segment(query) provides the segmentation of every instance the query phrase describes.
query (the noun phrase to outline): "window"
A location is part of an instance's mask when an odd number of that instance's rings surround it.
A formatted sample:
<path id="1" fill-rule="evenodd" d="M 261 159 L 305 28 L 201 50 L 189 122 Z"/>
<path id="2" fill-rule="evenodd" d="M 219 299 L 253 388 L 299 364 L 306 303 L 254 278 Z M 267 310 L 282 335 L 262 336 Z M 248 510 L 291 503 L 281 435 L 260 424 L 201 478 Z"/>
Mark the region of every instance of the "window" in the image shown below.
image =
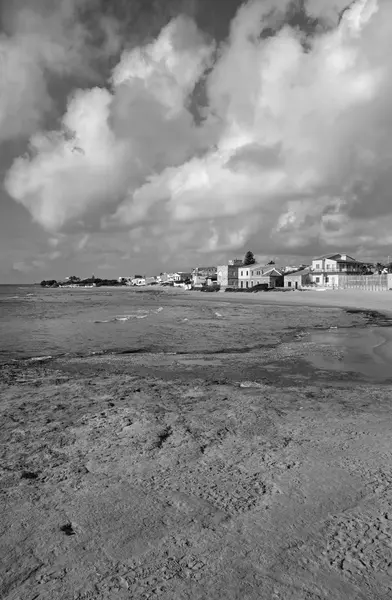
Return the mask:
<path id="1" fill-rule="evenodd" d="M 245 282 L 241 281 L 241 286 L 239 287 L 243 288 L 243 283 Z"/>
<path id="2" fill-rule="evenodd" d="M 260 271 L 257 271 L 257 275 L 260 275 Z"/>
<path id="3" fill-rule="evenodd" d="M 288 287 L 291 287 L 292 283 L 291 285 L 291 281 L 288 282 Z"/>
<path id="4" fill-rule="evenodd" d="M 247 280 L 246 282 L 246 288 L 248 288 L 248 286 L 249 282 Z"/>
<path id="5" fill-rule="evenodd" d="M 328 283 L 329 282 L 329 278 L 327 275 L 325 278 L 325 283 Z"/>
<path id="6" fill-rule="evenodd" d="M 316 283 L 319 283 L 320 281 L 320 277 L 316 277 Z"/>
<path id="7" fill-rule="evenodd" d="M 243 276 L 243 271 L 241 271 L 241 276 Z"/>
<path id="8" fill-rule="evenodd" d="M 320 263 L 317 263 L 315 268 L 318 269 L 322 268 L 321 267 Z"/>
<path id="9" fill-rule="evenodd" d="M 246 276 L 250 275 L 249 274 L 249 271 L 246 271 Z"/>

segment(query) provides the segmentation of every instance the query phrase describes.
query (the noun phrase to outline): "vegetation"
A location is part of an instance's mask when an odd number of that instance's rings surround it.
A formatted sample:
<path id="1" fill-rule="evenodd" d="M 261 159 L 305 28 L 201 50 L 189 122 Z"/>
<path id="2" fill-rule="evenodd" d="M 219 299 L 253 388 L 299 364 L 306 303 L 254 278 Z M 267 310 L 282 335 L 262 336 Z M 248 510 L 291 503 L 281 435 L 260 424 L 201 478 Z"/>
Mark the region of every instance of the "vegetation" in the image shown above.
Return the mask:
<path id="1" fill-rule="evenodd" d="M 388 264 L 383 264 L 379 262 L 377 262 L 373 267 L 375 274 L 381 274 L 385 268 L 388 273 L 392 273 L 392 262 L 386 263 Z"/>
<path id="2" fill-rule="evenodd" d="M 55 280 L 44 280 L 39 284 L 43 287 L 58 287 L 59 285 L 57 281 Z"/>
<path id="3" fill-rule="evenodd" d="M 125 284 L 120 282 L 116 279 L 102 279 L 93 277 L 82 280 L 78 278 L 73 277 L 63 282 L 54 280 L 44 280 L 39 284 L 43 287 L 49 287 L 53 288 L 61 286 L 71 285 L 84 286 L 93 284 L 97 287 L 106 286 L 120 286 Z"/>
<path id="4" fill-rule="evenodd" d="M 220 291 L 220 286 L 216 284 L 211 284 L 213 285 L 203 285 L 200 289 L 200 291 L 205 292 L 216 292 Z"/>
<path id="5" fill-rule="evenodd" d="M 256 262 L 256 260 L 254 254 L 250 250 L 245 254 L 244 263 L 245 266 L 255 264 Z"/>

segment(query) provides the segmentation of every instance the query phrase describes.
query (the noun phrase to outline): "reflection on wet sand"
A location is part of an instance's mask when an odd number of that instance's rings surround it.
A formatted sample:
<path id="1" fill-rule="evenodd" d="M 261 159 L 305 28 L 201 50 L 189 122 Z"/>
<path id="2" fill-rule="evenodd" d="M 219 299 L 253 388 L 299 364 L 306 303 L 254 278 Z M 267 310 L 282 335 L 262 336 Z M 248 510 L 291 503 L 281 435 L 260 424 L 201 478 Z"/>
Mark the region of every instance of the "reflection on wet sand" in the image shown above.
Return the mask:
<path id="1" fill-rule="evenodd" d="M 392 328 L 376 327 L 372 328 L 344 328 L 327 331 L 311 332 L 309 336 L 312 347 L 308 357 L 309 362 L 318 369 L 359 374 L 362 378 L 380 381 L 392 378 Z"/>

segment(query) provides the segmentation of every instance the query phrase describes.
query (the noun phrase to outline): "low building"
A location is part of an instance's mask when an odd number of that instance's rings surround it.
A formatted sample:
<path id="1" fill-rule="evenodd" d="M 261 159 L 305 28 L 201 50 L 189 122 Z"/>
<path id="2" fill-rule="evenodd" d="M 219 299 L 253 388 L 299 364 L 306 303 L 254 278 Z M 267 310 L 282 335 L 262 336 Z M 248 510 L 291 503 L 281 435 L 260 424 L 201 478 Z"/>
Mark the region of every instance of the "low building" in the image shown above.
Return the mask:
<path id="1" fill-rule="evenodd" d="M 190 272 L 177 272 L 172 275 L 172 281 L 177 282 L 183 282 L 192 278 L 192 273 Z"/>
<path id="2" fill-rule="evenodd" d="M 145 280 L 146 285 L 151 285 L 157 283 L 156 277 L 152 276 L 148 277 L 146 277 Z"/>
<path id="3" fill-rule="evenodd" d="M 312 282 L 311 274 L 309 269 L 304 269 L 293 272 L 284 275 L 284 287 L 296 289 L 301 289 L 301 288 L 309 286 Z"/>
<path id="4" fill-rule="evenodd" d="M 206 283 L 208 278 L 212 277 L 217 275 L 217 267 L 214 266 L 210 267 L 197 267 L 192 270 L 192 275 L 191 275 L 193 286 L 199 287 Z"/>
<path id="5" fill-rule="evenodd" d="M 337 254 L 326 255 L 312 260 L 311 271 L 311 277 L 313 282 L 319 286 L 328 287 L 337 287 L 339 284 L 339 275 L 361 275 L 364 271 L 365 263 L 361 262 L 346 254 L 335 253 Z"/>
<path id="6" fill-rule="evenodd" d="M 259 269 L 255 269 L 256 273 L 255 275 L 252 275 L 250 287 L 254 287 L 258 285 L 268 285 L 269 288 L 283 287 L 284 281 L 283 273 L 279 270 L 274 267 L 265 270 L 262 274 L 258 275 Z"/>
<path id="7" fill-rule="evenodd" d="M 145 277 L 139 276 L 134 276 L 136 277 L 132 279 L 132 285 L 139 286 L 144 286 L 146 285 L 146 281 Z"/>
<path id="8" fill-rule="evenodd" d="M 261 264 L 255 264 L 251 265 L 244 265 L 239 268 L 239 276 L 238 274 L 239 283 L 238 287 L 242 289 L 246 289 L 254 287 L 260 284 L 266 284 L 270 287 L 283 287 L 283 274 L 281 270 L 274 266 Z"/>
<path id="9" fill-rule="evenodd" d="M 161 273 L 159 276 L 159 281 L 160 283 L 164 283 L 173 282 L 176 274 L 172 273 L 168 273 L 164 272 L 166 273 Z"/>

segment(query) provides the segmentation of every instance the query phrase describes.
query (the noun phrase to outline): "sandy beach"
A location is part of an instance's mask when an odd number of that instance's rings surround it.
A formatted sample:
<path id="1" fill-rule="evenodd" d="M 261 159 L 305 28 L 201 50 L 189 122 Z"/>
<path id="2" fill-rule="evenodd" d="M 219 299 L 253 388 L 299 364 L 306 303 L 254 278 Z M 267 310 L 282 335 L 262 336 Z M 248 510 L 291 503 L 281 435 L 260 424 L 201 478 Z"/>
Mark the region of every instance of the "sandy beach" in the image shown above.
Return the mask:
<path id="1" fill-rule="evenodd" d="M 274 291 L 266 293 L 257 293 L 227 292 L 219 294 L 220 300 L 227 301 L 232 301 L 233 299 L 237 301 L 261 304 L 274 304 L 285 305 L 329 307 L 344 308 L 346 307 L 367 310 L 374 310 L 386 313 L 392 313 L 392 292 L 388 291 L 343 290 L 327 290 L 314 290 L 286 292 Z M 211 296 L 211 294 L 205 294 L 205 296 Z"/>
<path id="2" fill-rule="evenodd" d="M 1 366 L 0 495 L 0 597 L 9 600 L 160 599 L 335 600 L 384 599 L 392 596 L 392 421 L 390 403 L 392 389 L 390 316 L 392 297 L 388 292 L 310 292 L 243 294 L 188 294 L 176 291 L 157 298 L 153 325 L 165 339 L 165 350 L 150 339 L 136 351 L 116 355 L 60 357 L 45 361 L 12 361 Z"/>

